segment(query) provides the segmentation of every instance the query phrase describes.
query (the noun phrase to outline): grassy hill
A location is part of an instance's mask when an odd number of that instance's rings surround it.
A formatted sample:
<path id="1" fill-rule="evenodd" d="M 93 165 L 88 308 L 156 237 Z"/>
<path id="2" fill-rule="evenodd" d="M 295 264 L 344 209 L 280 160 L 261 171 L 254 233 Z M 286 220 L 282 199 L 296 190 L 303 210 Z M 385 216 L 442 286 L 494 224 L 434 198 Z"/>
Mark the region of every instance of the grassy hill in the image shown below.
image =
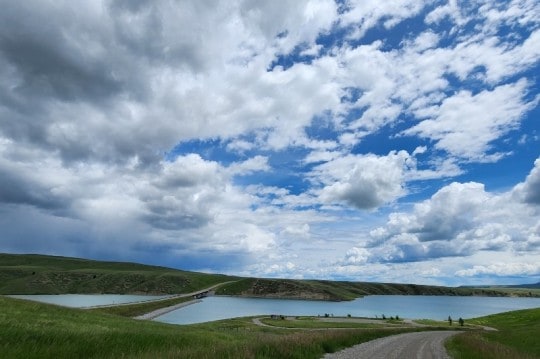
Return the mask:
<path id="1" fill-rule="evenodd" d="M 183 271 L 169 268 L 131 263 L 97 261 L 75 258 L 39 255 L 0 254 L 0 294 L 59 294 L 74 293 L 78 294 L 89 293 L 140 294 L 165 294 L 188 293 L 236 278 L 226 276 Z"/>
<path id="2" fill-rule="evenodd" d="M 518 359 L 536 358 L 540 358 L 540 318 L 540 308 L 532 309 L 522 310 L 496 314 L 467 321 L 466 323 L 492 327 L 498 331 L 484 331 L 468 332 L 465 334 L 461 334 L 451 339 L 447 345 L 447 347 L 455 359 L 466 358 Z"/>
<path id="3" fill-rule="evenodd" d="M 304 280 L 243 278 L 178 270 L 169 268 L 131 263 L 98 261 L 76 258 L 39 255 L 0 254 L 0 294 L 64 294 L 69 293 L 166 294 L 188 293 L 220 283 L 229 282 L 218 289 L 216 294 L 254 297 L 310 299 L 315 300 L 350 300 L 366 295 L 472 295 L 495 296 L 540 296 L 540 289 L 524 288 L 481 288 L 461 287 L 457 288 L 408 284 Z"/>
<path id="4" fill-rule="evenodd" d="M 498 289 L 478 288 L 458 288 L 409 284 L 354 282 L 340 282 L 316 280 L 261 279 L 257 278 L 245 278 L 238 281 L 221 286 L 215 294 L 254 297 L 277 298 L 291 298 L 321 300 L 350 300 L 367 295 L 417 295 L 488 296 L 539 296 L 540 292 L 523 291 L 519 289 L 512 290 L 507 288 Z"/>

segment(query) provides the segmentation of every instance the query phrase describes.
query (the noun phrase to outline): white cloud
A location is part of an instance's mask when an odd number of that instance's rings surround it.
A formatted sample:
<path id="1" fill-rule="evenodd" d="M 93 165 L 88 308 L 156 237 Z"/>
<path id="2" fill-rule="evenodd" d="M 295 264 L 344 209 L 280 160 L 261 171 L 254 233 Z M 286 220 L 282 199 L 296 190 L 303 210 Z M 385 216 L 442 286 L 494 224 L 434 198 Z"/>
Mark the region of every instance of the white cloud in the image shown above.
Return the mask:
<path id="1" fill-rule="evenodd" d="M 464 17 L 457 3 L 457 0 L 450 0 L 444 5 L 437 7 L 428 14 L 425 19 L 426 23 L 430 24 L 439 22 L 447 17 L 451 18 L 458 26 L 463 26 L 467 21 L 466 17 Z"/>
<path id="2" fill-rule="evenodd" d="M 442 188 L 429 199 L 415 204 L 410 212 L 397 212 L 391 213 L 385 226 L 374 229 L 370 232 L 371 240 L 367 243 L 373 260 L 397 262 L 404 261 L 427 261 L 434 258 L 458 256 L 471 256 L 476 253 L 488 251 L 501 252 L 539 253 L 538 223 L 537 219 L 538 211 L 534 203 L 524 203 L 524 190 L 537 179 L 537 167 L 535 167 L 524 183 L 516 185 L 511 191 L 497 194 L 488 193 L 482 184 L 472 182 L 468 183 L 452 183 Z"/>
<path id="3" fill-rule="evenodd" d="M 268 158 L 261 156 L 256 156 L 243 162 L 231 164 L 228 169 L 232 174 L 241 175 L 249 174 L 254 172 L 263 171 L 267 171 L 271 168 L 268 164 Z"/>
<path id="4" fill-rule="evenodd" d="M 467 160 L 480 161 L 498 159 L 503 153 L 490 153 L 492 142 L 518 127 L 520 120 L 525 112 L 530 109 L 531 104 L 524 101 L 527 82 L 523 79 L 515 84 L 496 87 L 493 91 L 483 91 L 475 95 L 467 91 L 462 91 L 444 100 L 434 115 L 433 119 L 425 120 L 403 132 L 408 135 L 419 135 L 436 141 L 436 147 L 447 152 L 453 156 Z"/>
<path id="5" fill-rule="evenodd" d="M 457 271 L 455 274 L 462 277 L 485 276 L 502 276 L 506 277 L 511 276 L 536 276 L 540 275 L 540 264 L 536 263 L 496 263 L 488 265 L 476 265 L 471 268 Z"/>
<path id="6" fill-rule="evenodd" d="M 415 165 L 414 159 L 405 151 L 390 152 L 387 156 L 365 155 L 350 155 L 338 158 L 315 167 L 312 173 L 313 181 L 320 181 L 324 187 L 320 190 L 319 195 L 322 201 L 328 203 L 343 202 L 361 209 L 373 209 L 385 203 L 391 202 L 405 194 L 403 179 L 405 170 Z"/>
<path id="7" fill-rule="evenodd" d="M 517 185 L 514 190 L 514 194 L 519 197 L 519 199 L 527 203 L 533 204 L 540 205 L 540 159 L 537 159 L 534 163 L 534 168 L 526 178 L 525 182 Z"/>
<path id="8" fill-rule="evenodd" d="M 370 252 L 364 248 L 362 248 L 354 247 L 347 251 L 345 256 L 344 263 L 346 265 L 359 265 L 366 264 L 370 256 Z"/>
<path id="9" fill-rule="evenodd" d="M 431 258 L 484 253 L 537 253 L 540 247 L 538 213 L 539 161 L 524 182 L 507 193 L 491 194 L 479 183 L 448 183 L 433 181 L 461 175 L 475 162 L 497 161 L 509 152 L 496 147 L 502 140 L 535 146 L 536 133 L 522 134 L 515 142 L 511 135 L 523 125 L 523 116 L 538 104 L 532 72 L 539 60 L 538 1 L 514 0 L 504 3 L 445 3 L 426 14 L 429 5 L 416 1 L 371 1 L 291 0 L 279 2 L 155 2 L 108 1 L 79 3 L 60 1 L 53 6 L 34 1 L 5 3 L 0 16 L 0 200 L 2 249 L 30 248 L 34 237 L 36 250 L 46 250 L 45 241 L 74 255 L 91 254 L 98 258 L 114 248 L 126 258 L 195 258 L 192 263 L 236 263 L 257 273 L 280 275 L 331 276 L 331 270 L 342 275 L 393 278 L 394 260 L 412 276 L 437 275 Z M 409 19 L 421 27 L 424 14 L 428 28 L 419 29 L 404 22 L 399 34 L 388 30 Z M 387 223 L 375 229 L 391 209 Z M 221 147 L 205 151 L 212 141 Z M 406 266 L 417 260 L 419 270 Z M 388 132 L 382 143 L 372 144 Z"/>
<path id="10" fill-rule="evenodd" d="M 341 17 L 342 26 L 353 25 L 353 30 L 350 36 L 357 39 L 363 37 L 367 31 L 382 22 L 387 29 L 391 28 L 399 23 L 403 20 L 419 13 L 425 5 L 419 2 L 412 0 L 401 0 L 381 2 L 374 0 L 349 0 L 345 2 L 346 12 Z"/>

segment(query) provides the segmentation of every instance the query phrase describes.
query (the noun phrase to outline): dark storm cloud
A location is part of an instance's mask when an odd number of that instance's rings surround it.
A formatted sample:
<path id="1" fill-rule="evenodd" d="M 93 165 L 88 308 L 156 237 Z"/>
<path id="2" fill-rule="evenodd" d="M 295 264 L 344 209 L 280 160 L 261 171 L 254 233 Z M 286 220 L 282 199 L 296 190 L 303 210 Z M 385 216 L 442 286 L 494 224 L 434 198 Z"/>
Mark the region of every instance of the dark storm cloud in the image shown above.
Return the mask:
<path id="1" fill-rule="evenodd" d="M 28 180 L 13 173 L 8 172 L 0 168 L 0 203 L 28 205 L 43 209 L 50 210 L 54 213 L 58 214 L 69 205 L 64 199 L 63 199 L 55 195 L 47 188 L 36 183 L 32 183 Z"/>
<path id="2" fill-rule="evenodd" d="M 88 238 L 89 228 L 86 224 L 76 220 L 64 217 L 52 216 L 44 211 L 28 206 L 0 206 L 0 252 L 31 253 L 74 255 L 83 255 L 79 248 L 81 241 L 92 241 Z"/>
<path id="3" fill-rule="evenodd" d="M 432 215 L 431 217 L 427 218 L 420 229 L 410 231 L 410 233 L 416 234 L 419 240 L 423 242 L 442 240 L 451 240 L 457 236 L 458 234 L 473 228 L 472 218 L 468 217 L 469 213 L 463 213 L 462 215 L 456 214 L 452 216 L 447 216 L 443 214 L 439 215 Z"/>
<path id="4" fill-rule="evenodd" d="M 75 32 L 83 29 L 77 29 L 75 24 L 71 22 L 69 13 L 54 12 L 47 9 L 47 13 L 33 12 L 30 6 L 26 7 L 13 5 L 4 7 L 0 19 L 0 52 L 4 58 L 16 71 L 19 84 L 7 84 L 16 92 L 23 96 L 32 98 L 36 97 L 55 98 L 62 101 L 75 101 L 80 98 L 89 101 L 102 101 L 121 91 L 122 84 L 111 69 L 106 57 L 96 56 L 88 49 L 95 45 L 95 40 L 101 40 L 99 32 L 82 34 Z M 112 55 L 105 51 L 104 56 Z"/>
<path id="5" fill-rule="evenodd" d="M 209 12 L 209 4 L 202 2 L 180 2 L 173 5 L 165 1 L 132 1 L 111 1 L 108 5 L 113 22 L 114 34 L 118 42 L 129 51 L 131 55 L 144 60 L 155 66 L 186 67 L 196 72 L 203 71 L 208 60 L 207 55 L 204 50 L 203 33 L 212 27 L 212 23 L 209 23 L 202 18 L 196 28 L 186 25 L 198 14 Z"/>
<path id="6" fill-rule="evenodd" d="M 0 14 L 0 134 L 15 141 L 20 145 L 39 147 L 44 150 L 58 153 L 65 163 L 95 161 L 116 164 L 136 159 L 138 166 L 147 168 L 156 165 L 162 154 L 178 141 L 182 128 L 176 124 L 184 122 L 176 110 L 176 101 L 166 96 L 164 104 L 159 103 L 164 99 L 159 83 L 171 70 L 178 71 L 200 69 L 208 59 L 197 30 L 193 28 L 194 13 L 204 13 L 204 5 L 185 3 L 174 4 L 139 1 L 113 1 L 103 4 L 91 2 L 68 2 L 55 6 L 38 2 L 26 1 L 5 3 Z"/>
<path id="7" fill-rule="evenodd" d="M 200 228 L 209 222 L 210 218 L 203 213 L 190 213 L 184 209 L 152 206 L 151 208 L 152 212 L 141 219 L 149 224 L 153 227 L 168 230 L 176 230 Z"/>

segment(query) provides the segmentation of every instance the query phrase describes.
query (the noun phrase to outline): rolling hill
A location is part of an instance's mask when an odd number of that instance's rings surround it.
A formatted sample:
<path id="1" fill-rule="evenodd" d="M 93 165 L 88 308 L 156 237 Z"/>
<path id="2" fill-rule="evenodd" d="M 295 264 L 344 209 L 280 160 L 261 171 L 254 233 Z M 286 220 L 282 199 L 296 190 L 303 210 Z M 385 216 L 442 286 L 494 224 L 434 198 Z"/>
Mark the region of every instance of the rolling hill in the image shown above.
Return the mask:
<path id="1" fill-rule="evenodd" d="M 127 294 L 171 294 L 188 293 L 221 283 L 225 283 L 217 289 L 216 294 L 240 296 L 273 298 L 288 298 L 318 300 L 350 300 L 367 295 L 446 295 L 511 296 L 540 296 L 540 289 L 506 288 L 486 287 L 482 288 L 429 286 L 425 285 L 407 284 L 335 281 L 252 278 L 244 278 L 215 274 L 208 274 L 133 263 L 98 261 L 85 259 L 31 254 L 0 254 L 0 294 L 63 294 L 104 293 Z"/>

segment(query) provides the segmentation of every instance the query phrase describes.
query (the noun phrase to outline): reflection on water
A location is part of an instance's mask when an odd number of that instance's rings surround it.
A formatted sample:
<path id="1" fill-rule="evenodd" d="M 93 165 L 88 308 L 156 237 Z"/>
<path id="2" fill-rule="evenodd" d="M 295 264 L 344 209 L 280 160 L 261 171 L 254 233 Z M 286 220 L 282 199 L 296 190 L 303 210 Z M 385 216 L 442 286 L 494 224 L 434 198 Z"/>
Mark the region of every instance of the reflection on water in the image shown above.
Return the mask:
<path id="1" fill-rule="evenodd" d="M 145 301 L 168 297 L 166 296 L 132 295 L 104 294 L 63 294 L 61 295 L 11 295 L 8 297 L 31 300 L 53 304 L 69 307 L 77 307 L 79 308 L 106 305 L 128 303 Z"/>
<path id="2" fill-rule="evenodd" d="M 247 316 L 277 314 L 297 316 L 312 315 L 314 316 L 328 314 L 340 316 L 380 317 L 384 314 L 386 317 L 398 315 L 400 318 L 446 320 L 449 315 L 456 319 L 460 317 L 470 318 L 520 309 L 540 307 L 540 298 L 480 297 L 436 296 L 403 296 L 389 295 L 387 296 L 368 296 L 351 301 L 342 302 L 309 301 L 274 299 L 264 299 L 229 297 L 209 297 L 200 302 L 165 314 L 155 319 L 157 321 L 176 324 L 191 324 L 230 318 Z"/>

